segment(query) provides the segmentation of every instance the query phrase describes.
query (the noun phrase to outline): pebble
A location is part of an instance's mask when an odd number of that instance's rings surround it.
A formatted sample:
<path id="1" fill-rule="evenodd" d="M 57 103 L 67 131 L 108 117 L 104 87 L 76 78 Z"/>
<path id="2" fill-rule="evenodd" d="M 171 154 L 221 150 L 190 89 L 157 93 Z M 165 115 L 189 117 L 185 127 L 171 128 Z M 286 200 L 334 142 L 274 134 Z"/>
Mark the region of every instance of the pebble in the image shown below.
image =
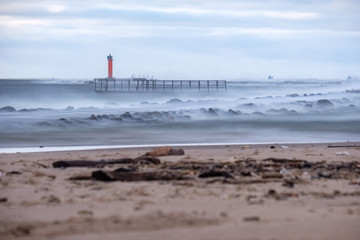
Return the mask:
<path id="1" fill-rule="evenodd" d="M 244 217 L 243 220 L 245 222 L 256 222 L 260 221 L 260 217 L 258 216 L 251 216 L 247 217 Z"/>

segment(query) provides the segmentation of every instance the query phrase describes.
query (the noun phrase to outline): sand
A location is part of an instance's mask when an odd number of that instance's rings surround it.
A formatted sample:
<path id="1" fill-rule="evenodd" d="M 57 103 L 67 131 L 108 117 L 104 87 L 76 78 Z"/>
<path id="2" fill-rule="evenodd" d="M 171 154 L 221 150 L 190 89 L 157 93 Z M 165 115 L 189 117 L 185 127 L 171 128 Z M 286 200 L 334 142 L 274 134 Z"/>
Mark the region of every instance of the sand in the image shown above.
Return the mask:
<path id="1" fill-rule="evenodd" d="M 157 157 L 162 161 L 160 165 L 137 163 L 137 167 L 143 171 L 160 171 L 181 166 L 189 167 L 179 171 L 189 179 L 181 180 L 142 181 L 130 182 L 118 181 L 106 182 L 93 179 L 77 180 L 69 180 L 74 177 L 89 176 L 95 171 L 112 171 L 121 167 L 128 169 L 129 165 L 115 164 L 99 168 L 83 167 L 59 169 L 52 166 L 53 162 L 60 160 L 107 160 L 123 158 L 137 158 L 153 148 L 142 148 L 30 153 L 0 154 L 0 239 L 181 239 L 355 239 L 360 239 L 360 143 L 333 143 L 331 144 L 316 144 L 205 146 L 188 146 L 182 147 L 186 155 Z M 199 173 L 215 168 L 231 173 L 235 178 L 220 177 L 199 178 Z M 241 173 L 231 170 L 235 165 L 244 167 Z M 284 166 L 272 161 L 289 159 Z M 300 168 L 288 166 L 298 162 L 304 165 Z M 200 170 L 194 167 L 202 163 Z"/>

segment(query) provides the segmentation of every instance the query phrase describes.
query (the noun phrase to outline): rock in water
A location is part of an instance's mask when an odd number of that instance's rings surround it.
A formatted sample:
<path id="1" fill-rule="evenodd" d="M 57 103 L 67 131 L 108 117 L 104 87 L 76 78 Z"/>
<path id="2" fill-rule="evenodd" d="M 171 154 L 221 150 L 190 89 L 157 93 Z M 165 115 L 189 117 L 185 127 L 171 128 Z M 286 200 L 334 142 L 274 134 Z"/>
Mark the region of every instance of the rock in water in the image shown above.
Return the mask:
<path id="1" fill-rule="evenodd" d="M 173 104 L 182 103 L 184 102 L 179 99 L 175 98 L 171 99 L 165 103 L 169 104 Z"/>
<path id="2" fill-rule="evenodd" d="M 119 116 L 123 119 L 132 119 L 133 117 L 130 112 L 126 112 L 121 115 Z"/>
<path id="3" fill-rule="evenodd" d="M 213 116 L 218 116 L 218 114 L 213 108 L 209 108 L 208 113 Z"/>
<path id="4" fill-rule="evenodd" d="M 335 105 L 330 101 L 326 99 L 321 99 L 317 101 L 317 105 L 321 107 L 330 107 Z"/>
<path id="5" fill-rule="evenodd" d="M 9 106 L 5 106 L 5 107 L 0 108 L 0 112 L 14 112 L 17 110 L 13 107 Z"/>

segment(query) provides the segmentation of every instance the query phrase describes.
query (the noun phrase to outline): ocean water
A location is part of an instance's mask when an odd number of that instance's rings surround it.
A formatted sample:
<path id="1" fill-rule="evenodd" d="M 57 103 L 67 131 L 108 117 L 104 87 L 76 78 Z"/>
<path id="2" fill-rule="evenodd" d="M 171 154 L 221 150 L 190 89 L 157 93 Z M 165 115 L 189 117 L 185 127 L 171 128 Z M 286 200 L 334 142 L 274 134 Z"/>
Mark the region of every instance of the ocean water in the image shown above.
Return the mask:
<path id="1" fill-rule="evenodd" d="M 86 146 L 122 146 L 176 144 L 194 144 L 277 143 L 302 142 L 307 143 L 349 141 L 360 141 L 360 85 L 359 81 L 311 80 L 231 81 L 227 82 L 227 91 L 181 92 L 96 93 L 90 81 L 50 80 L 10 80 L 2 79 L 0 83 L 0 148 L 47 147 Z"/>

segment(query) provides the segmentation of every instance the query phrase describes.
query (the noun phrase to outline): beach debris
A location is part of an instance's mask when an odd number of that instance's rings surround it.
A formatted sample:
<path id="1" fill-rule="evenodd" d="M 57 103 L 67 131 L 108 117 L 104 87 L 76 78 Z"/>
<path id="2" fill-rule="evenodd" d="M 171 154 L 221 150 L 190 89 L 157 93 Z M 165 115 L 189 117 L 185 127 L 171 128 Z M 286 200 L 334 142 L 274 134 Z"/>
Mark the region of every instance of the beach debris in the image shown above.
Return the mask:
<path id="1" fill-rule="evenodd" d="M 103 171 L 99 170 L 101 171 L 96 171 L 92 172 L 92 178 L 97 180 L 104 181 L 157 181 L 161 180 L 163 181 L 178 180 L 182 180 L 186 179 L 186 176 L 181 173 L 182 172 L 174 171 L 164 171 L 142 172 L 125 172 L 107 171 Z"/>
<path id="2" fill-rule="evenodd" d="M 73 176 L 68 179 L 68 180 L 75 181 L 90 180 L 93 178 L 89 175 L 75 175 L 77 176 Z"/>
<path id="3" fill-rule="evenodd" d="M 17 236 L 19 237 L 23 236 L 27 236 L 31 234 L 31 233 L 34 228 L 32 225 L 27 224 L 24 224 L 20 225 L 10 231 L 10 232 L 13 236 Z"/>
<path id="4" fill-rule="evenodd" d="M 89 210 L 80 210 L 76 213 L 79 215 L 88 216 L 92 216 L 93 214 L 93 212 Z"/>
<path id="5" fill-rule="evenodd" d="M 335 162 L 327 163 L 326 161 L 310 162 L 300 159 L 270 158 L 259 160 L 248 158 L 244 160 L 240 160 L 229 162 L 201 161 L 187 161 L 183 160 L 175 161 L 167 161 L 161 162 L 158 158 L 150 156 L 144 155 L 137 158 L 123 158 L 114 160 L 88 161 L 62 161 L 54 162 L 52 166 L 61 168 L 72 167 L 102 167 L 108 164 L 124 164 L 123 166 L 112 171 L 94 171 L 88 174 L 81 173 L 68 179 L 71 180 L 88 180 L 90 179 L 102 181 L 158 181 L 187 180 L 191 181 L 205 179 L 207 184 L 215 183 L 228 184 L 257 184 L 275 182 L 280 182 L 285 187 L 292 188 L 297 184 L 308 184 L 311 180 L 328 179 L 346 179 L 352 181 L 360 177 L 360 163 L 356 161 L 350 162 Z M 149 163 L 152 167 L 148 167 Z"/>
<path id="6" fill-rule="evenodd" d="M 336 155 L 341 156 L 350 156 L 349 152 L 345 151 L 341 151 L 343 152 L 336 152 Z"/>
<path id="7" fill-rule="evenodd" d="M 57 161 L 52 164 L 54 168 L 58 168 L 77 167 L 102 167 L 108 164 L 121 163 L 130 163 L 134 160 L 133 159 L 129 159 L 127 158 L 125 159 L 116 160 L 108 161 L 102 160 L 98 161 L 82 160 L 66 160 Z"/>
<path id="8" fill-rule="evenodd" d="M 53 203 L 57 204 L 61 203 L 61 201 L 58 197 L 54 195 L 51 195 L 47 197 L 47 202 L 49 203 Z"/>
<path id="9" fill-rule="evenodd" d="M 169 146 L 165 146 L 157 148 L 152 151 L 148 152 L 145 154 L 146 156 L 157 157 L 173 155 L 183 155 L 185 154 L 183 149 L 174 149 Z"/>
<path id="10" fill-rule="evenodd" d="M 122 168 L 117 168 L 117 169 L 113 171 L 115 172 L 133 172 L 137 170 L 137 168 L 136 167 L 126 168 L 120 167 Z"/>
<path id="11" fill-rule="evenodd" d="M 197 177 L 202 178 L 217 177 L 234 178 L 234 175 L 233 177 L 230 173 L 223 171 L 217 171 L 209 170 L 211 171 L 204 172 L 198 175 L 200 176 Z"/>
<path id="12" fill-rule="evenodd" d="M 283 149 L 287 149 L 290 148 L 286 145 L 282 145 L 281 148 Z"/>
<path id="13" fill-rule="evenodd" d="M 243 220 L 245 222 L 256 222 L 260 221 L 260 217 L 258 216 L 251 216 L 247 217 L 244 217 Z"/>
<path id="14" fill-rule="evenodd" d="M 276 194 L 276 190 L 272 189 L 269 189 L 268 191 L 268 195 L 275 195 Z"/>
<path id="15" fill-rule="evenodd" d="M 13 170 L 15 171 L 6 172 L 6 175 L 20 175 L 23 173 L 19 171 L 17 171 Z"/>
<path id="16" fill-rule="evenodd" d="M 249 149 L 252 147 L 249 145 L 244 145 L 243 147 L 242 145 L 242 150 Z"/>
<path id="17" fill-rule="evenodd" d="M 161 162 L 158 158 L 151 156 L 144 156 L 146 155 L 138 157 L 134 159 L 133 158 L 134 163 L 141 164 L 160 164 Z"/>
<path id="18" fill-rule="evenodd" d="M 328 178 L 328 179 L 332 178 L 332 173 L 333 172 L 329 171 L 324 170 L 324 171 L 317 172 L 319 173 L 317 174 L 319 178 Z"/>
<path id="19" fill-rule="evenodd" d="M 8 200 L 9 199 L 5 197 L 1 197 L 0 200 L 0 202 L 7 202 Z"/>
<path id="20" fill-rule="evenodd" d="M 360 148 L 360 145 L 329 145 L 326 147 L 331 148 Z"/>
<path id="21" fill-rule="evenodd" d="M 284 179 L 284 184 L 283 182 L 282 186 L 292 188 L 294 187 L 295 183 L 294 181 L 288 179 Z"/>
<path id="22" fill-rule="evenodd" d="M 147 156 L 156 157 L 168 156 L 169 155 L 171 151 L 171 147 L 169 146 L 165 146 L 163 147 L 155 148 L 155 149 L 151 151 L 146 153 L 145 155 Z"/>
<path id="23" fill-rule="evenodd" d="M 261 175 L 261 176 L 263 179 L 274 178 L 283 178 L 283 175 L 281 173 L 275 172 L 266 172 Z"/>
<path id="24" fill-rule="evenodd" d="M 154 157 L 142 156 L 139 157 L 134 159 L 130 158 L 124 158 L 112 160 L 102 160 L 98 161 L 82 160 L 63 160 L 54 162 L 53 165 L 54 168 L 58 168 L 79 167 L 104 167 L 105 165 L 118 164 L 130 164 L 134 163 L 145 164 L 160 164 L 160 160 Z"/>

